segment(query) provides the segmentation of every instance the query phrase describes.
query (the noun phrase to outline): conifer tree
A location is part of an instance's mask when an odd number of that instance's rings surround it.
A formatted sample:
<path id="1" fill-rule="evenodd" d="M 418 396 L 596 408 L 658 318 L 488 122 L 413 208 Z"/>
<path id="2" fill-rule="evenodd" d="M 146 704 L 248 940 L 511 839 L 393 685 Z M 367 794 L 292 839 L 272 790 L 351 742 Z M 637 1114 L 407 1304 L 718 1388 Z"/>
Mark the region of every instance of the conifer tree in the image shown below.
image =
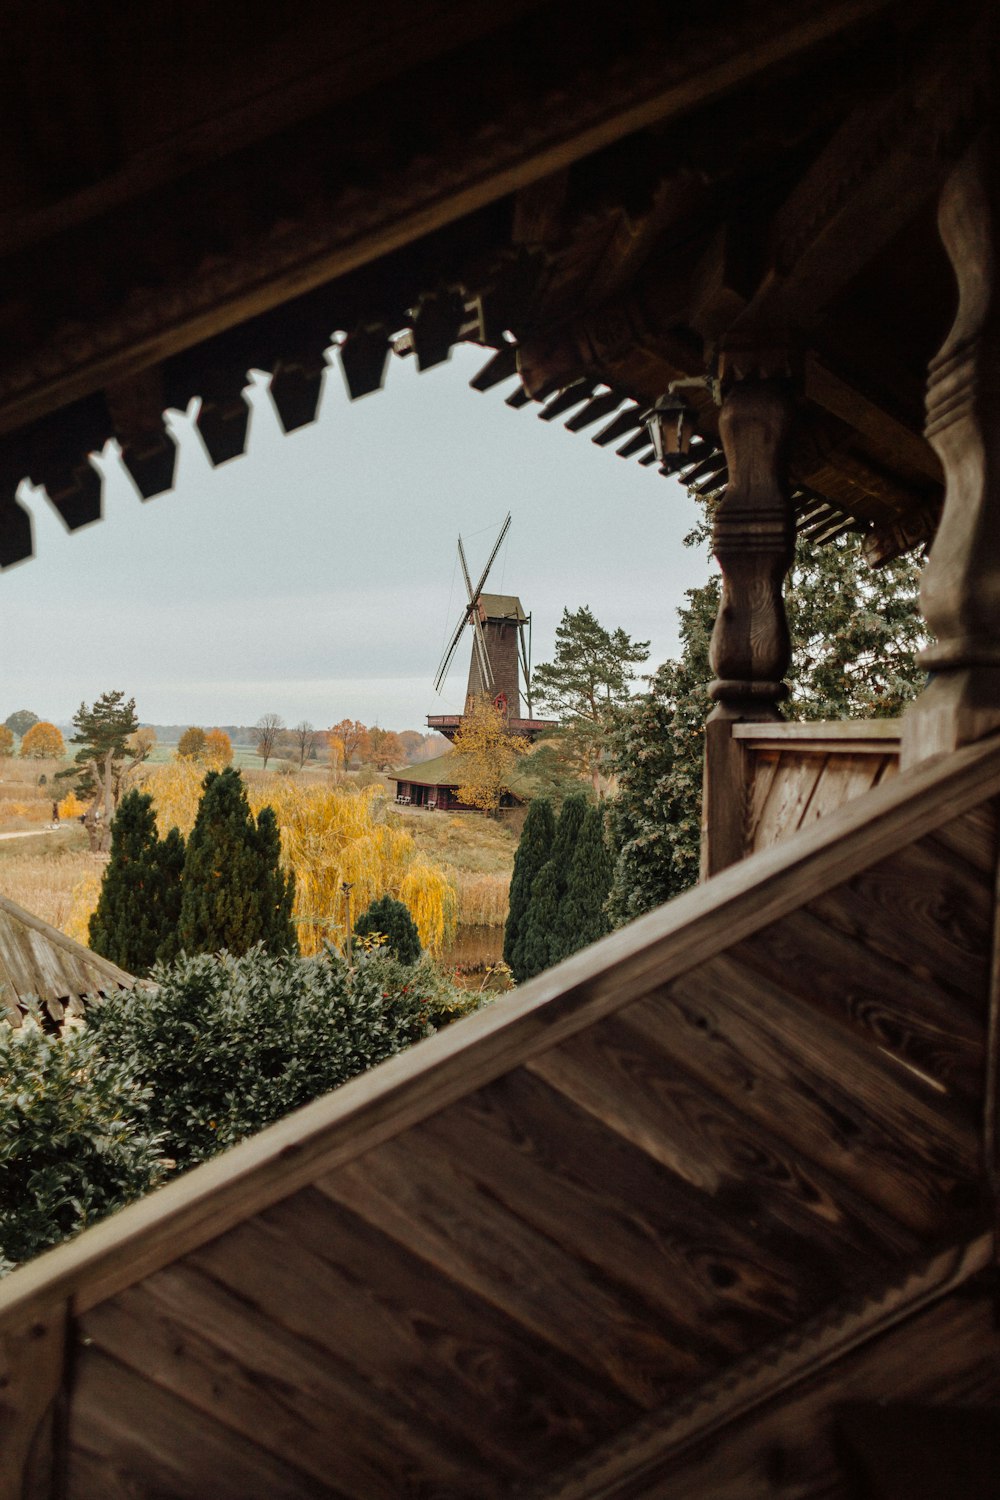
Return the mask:
<path id="1" fill-rule="evenodd" d="M 569 873 L 577 842 L 588 808 L 588 800 L 584 793 L 574 793 L 565 800 L 556 825 L 550 857 L 533 882 L 520 959 L 522 972 L 520 978 L 530 978 L 548 968 L 565 956 L 559 928 L 559 912 L 565 895 Z"/>
<path id="2" fill-rule="evenodd" d="M 385 895 L 371 903 L 367 909 L 357 920 L 354 930 L 356 936 L 363 938 L 381 934 L 386 940 L 386 946 L 396 959 L 405 964 L 417 963 L 421 955 L 421 944 L 418 930 L 407 907 L 401 902 L 389 895 Z"/>
<path id="3" fill-rule="evenodd" d="M 598 806 L 591 806 L 587 811 L 577 840 L 568 875 L 565 894 L 559 910 L 553 950 L 559 948 L 558 957 L 563 958 L 598 940 L 610 931 L 610 922 L 606 909 L 613 876 L 613 861 L 606 841 L 603 812 Z"/>
<path id="4" fill-rule="evenodd" d="M 170 958 L 175 950 L 181 899 L 180 877 L 184 858 L 184 842 L 176 828 L 170 830 L 165 840 L 159 840 L 151 796 L 133 790 L 123 798 L 112 827 L 110 860 L 106 868 L 97 906 L 89 922 L 89 937 L 92 948 L 133 975 L 146 976 L 157 959 Z"/>
<path id="5" fill-rule="evenodd" d="M 613 738 L 613 758 L 619 792 L 611 805 L 611 829 L 617 860 L 610 906 L 613 924 L 622 925 L 694 885 L 699 869 L 704 723 L 711 706 L 705 687 L 712 676 L 708 644 L 719 603 L 719 579 L 686 592 L 686 604 L 679 612 L 681 655 L 665 663 L 649 678 L 649 691 L 631 698 L 618 712 Z M 785 595 L 794 655 L 788 677 L 792 696 L 783 711 L 789 719 L 895 717 L 918 692 L 924 676 L 915 655 L 926 642 L 926 630 L 918 610 L 919 562 L 908 556 L 873 571 L 863 559 L 860 536 L 850 535 L 818 548 L 801 538 Z M 707 526 L 700 526 L 686 540 L 689 546 L 707 541 Z"/>
<path id="6" fill-rule="evenodd" d="M 503 957 L 517 980 L 521 979 L 524 936 L 534 880 L 551 855 L 555 829 L 555 819 L 551 802 L 546 798 L 536 798 L 530 804 L 516 852 L 510 887 L 509 908 L 504 937 Z"/>
<path id="7" fill-rule="evenodd" d="M 223 950 L 239 956 L 259 942 L 270 952 L 295 952 L 297 947 L 291 916 L 294 893 L 294 876 L 283 872 L 280 865 L 280 834 L 272 808 L 262 808 L 255 823 L 238 770 L 209 771 L 185 856 L 178 940 L 180 948 L 189 954 Z"/>

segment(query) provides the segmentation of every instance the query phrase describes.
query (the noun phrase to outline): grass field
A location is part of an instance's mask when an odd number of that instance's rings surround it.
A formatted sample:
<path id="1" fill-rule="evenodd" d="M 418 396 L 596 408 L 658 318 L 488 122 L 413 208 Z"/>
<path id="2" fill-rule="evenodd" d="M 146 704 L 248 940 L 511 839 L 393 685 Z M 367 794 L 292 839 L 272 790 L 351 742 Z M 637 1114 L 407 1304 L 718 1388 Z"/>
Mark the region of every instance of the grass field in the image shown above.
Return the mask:
<path id="1" fill-rule="evenodd" d="M 66 785 L 54 782 L 54 773 L 67 763 L 10 758 L 0 759 L 0 833 L 38 834 L 0 840 L 0 893 L 80 940 L 87 939 L 79 919 L 88 891 L 93 898 L 105 860 L 89 853 L 86 835 L 78 822 L 63 822 L 57 832 L 47 832 L 54 798 L 63 796 Z M 396 808 L 390 804 L 389 819 L 414 837 L 419 858 L 445 868 L 457 891 L 459 927 L 466 929 L 463 940 L 483 949 L 491 963 L 507 913 L 509 884 L 518 837 L 507 825 L 473 813 L 451 814 Z M 327 781 L 329 769 L 314 763 L 294 775 L 304 781 Z M 254 781 L 262 774 L 259 757 L 246 750 L 247 780 Z M 173 746 L 157 746 L 148 763 L 167 764 L 174 754 Z M 390 785 L 381 777 L 388 795 Z"/>
<path id="2" fill-rule="evenodd" d="M 86 835 L 80 824 L 63 824 L 57 832 L 42 832 L 35 836 L 0 839 L 0 893 L 35 915 L 78 938 L 83 936 L 74 922 L 74 907 L 79 906 L 83 888 L 93 889 L 103 870 L 105 857 L 90 854 Z"/>
<path id="3" fill-rule="evenodd" d="M 420 856 L 441 866 L 449 873 L 456 887 L 459 925 L 498 929 L 506 921 L 510 880 L 518 838 L 509 827 L 479 814 L 432 812 L 415 809 L 394 809 L 390 815 L 415 839 Z"/>

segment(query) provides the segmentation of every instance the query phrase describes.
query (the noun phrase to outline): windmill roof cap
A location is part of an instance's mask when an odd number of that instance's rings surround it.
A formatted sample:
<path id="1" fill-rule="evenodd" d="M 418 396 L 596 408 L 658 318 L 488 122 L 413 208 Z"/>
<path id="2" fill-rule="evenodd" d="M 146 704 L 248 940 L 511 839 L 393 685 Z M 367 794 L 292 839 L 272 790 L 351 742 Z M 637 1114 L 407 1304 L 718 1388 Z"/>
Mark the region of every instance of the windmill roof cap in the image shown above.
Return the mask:
<path id="1" fill-rule="evenodd" d="M 520 623 L 526 622 L 527 616 L 518 597 L 512 595 L 483 592 L 478 598 L 486 618 L 500 620 L 505 619 L 514 620 Z"/>

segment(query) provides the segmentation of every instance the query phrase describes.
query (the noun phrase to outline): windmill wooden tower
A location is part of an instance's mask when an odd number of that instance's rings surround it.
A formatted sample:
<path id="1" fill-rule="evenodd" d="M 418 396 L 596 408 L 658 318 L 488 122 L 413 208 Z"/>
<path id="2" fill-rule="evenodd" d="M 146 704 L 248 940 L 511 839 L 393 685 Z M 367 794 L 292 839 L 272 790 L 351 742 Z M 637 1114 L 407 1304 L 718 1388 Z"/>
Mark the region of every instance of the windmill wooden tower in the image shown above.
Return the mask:
<path id="1" fill-rule="evenodd" d="M 443 655 L 434 683 L 439 694 L 467 629 L 472 633 L 472 649 L 465 703 L 466 712 L 472 699 L 486 696 L 503 712 L 513 732 L 532 738 L 548 724 L 532 717 L 530 689 L 531 616 L 524 611 L 518 596 L 485 592 L 488 578 L 510 526 L 512 516 L 508 513 L 477 584 L 473 586 L 461 536 L 458 540 L 458 552 L 468 601 Z M 427 724 L 452 739 L 461 722 L 462 715 L 428 715 Z M 522 717 L 522 696 L 528 713 Z"/>

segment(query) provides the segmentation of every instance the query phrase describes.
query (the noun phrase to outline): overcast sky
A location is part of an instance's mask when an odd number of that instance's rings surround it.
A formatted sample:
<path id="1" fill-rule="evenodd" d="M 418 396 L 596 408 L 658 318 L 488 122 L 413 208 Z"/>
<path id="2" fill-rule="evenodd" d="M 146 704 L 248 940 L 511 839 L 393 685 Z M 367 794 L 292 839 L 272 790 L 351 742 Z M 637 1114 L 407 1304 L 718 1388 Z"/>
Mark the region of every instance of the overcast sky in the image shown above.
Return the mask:
<path id="1" fill-rule="evenodd" d="M 175 419 L 182 437 L 176 491 L 143 503 L 116 463 L 111 464 L 103 521 L 70 536 L 42 494 L 27 497 L 35 517 L 36 558 L 0 574 L 4 658 L 0 719 L 21 706 L 65 723 L 79 704 L 112 687 L 127 691 L 145 722 L 252 723 L 265 711 L 324 727 L 346 716 L 396 729 L 422 727 L 426 714 L 461 710 L 472 642 L 463 642 L 441 698 L 432 686 L 444 642 L 457 622 L 464 596 L 455 560 L 459 531 L 476 579 L 508 509 L 514 520 L 488 587 L 517 594 L 533 616 L 535 664 L 550 658 L 562 608 L 589 605 L 603 625 L 652 641 L 652 664 L 676 653 L 676 610 L 685 589 L 704 580 L 706 562 L 681 542 L 697 511 L 679 485 L 536 416 L 504 405 L 509 384 L 482 395 L 467 385 L 487 355 L 461 347 L 446 365 L 418 375 L 413 360 L 392 359 L 385 390 L 350 404 L 336 365 L 328 373 L 318 422 L 284 437 L 264 389 L 256 390 L 247 456 L 213 471 L 185 417 Z"/>

